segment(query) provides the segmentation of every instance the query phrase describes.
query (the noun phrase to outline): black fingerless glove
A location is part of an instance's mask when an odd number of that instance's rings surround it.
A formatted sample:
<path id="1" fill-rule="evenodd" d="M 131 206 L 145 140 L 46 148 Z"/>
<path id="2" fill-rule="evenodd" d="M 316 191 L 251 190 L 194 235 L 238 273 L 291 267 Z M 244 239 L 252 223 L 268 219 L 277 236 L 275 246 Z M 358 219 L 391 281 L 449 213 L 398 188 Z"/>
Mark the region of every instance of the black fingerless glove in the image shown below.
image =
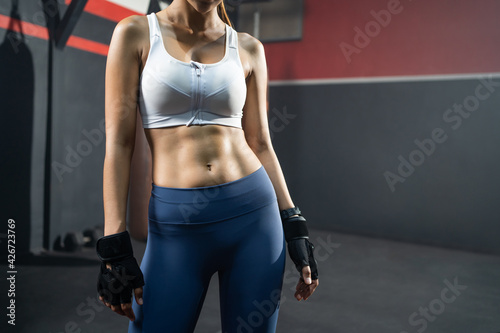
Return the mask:
<path id="1" fill-rule="evenodd" d="M 97 256 L 101 259 L 101 265 L 97 283 L 97 289 L 99 294 L 104 300 L 112 305 L 131 303 L 132 293 L 133 289 L 141 287 L 145 284 L 143 275 L 136 260 L 133 255 L 133 249 L 128 231 L 123 232 L 99 238 L 96 245 Z M 112 266 L 111 270 L 106 267 L 107 262 Z"/>
<path id="2" fill-rule="evenodd" d="M 306 220 L 302 215 L 298 207 L 294 207 L 280 212 L 282 220 L 285 237 L 288 247 L 289 255 L 302 277 L 302 268 L 309 265 L 311 269 L 311 276 L 312 280 L 318 279 L 318 274 L 317 263 L 314 257 L 314 245 L 309 240 L 309 235 Z M 291 216 L 293 215 L 300 215 L 298 216 Z"/>

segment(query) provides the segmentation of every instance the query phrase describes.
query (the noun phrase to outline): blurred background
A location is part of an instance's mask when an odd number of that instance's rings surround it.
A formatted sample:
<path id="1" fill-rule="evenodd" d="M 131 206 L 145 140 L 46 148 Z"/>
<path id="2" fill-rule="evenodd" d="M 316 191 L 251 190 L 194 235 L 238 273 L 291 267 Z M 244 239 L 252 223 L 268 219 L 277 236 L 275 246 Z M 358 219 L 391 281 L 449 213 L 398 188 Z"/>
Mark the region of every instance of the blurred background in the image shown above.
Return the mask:
<path id="1" fill-rule="evenodd" d="M 259 38 L 265 46 L 269 75 L 269 123 L 275 148 L 295 203 L 301 208 L 319 243 L 330 257 L 321 264 L 325 272 L 333 270 L 331 283 L 318 298 L 319 310 L 306 309 L 308 326 L 304 330 L 284 305 L 282 332 L 500 332 L 500 259 L 500 127 L 500 2 L 493 0 L 442 0 L 438 1 L 386 0 L 273 0 L 265 1 L 225 0 L 226 8 L 235 28 Z M 18 294 L 19 332 L 101 332 L 126 327 L 126 320 L 96 307 L 92 319 L 83 321 L 88 296 L 95 298 L 94 283 L 98 265 L 92 247 L 103 223 L 102 174 L 104 155 L 104 80 L 106 57 L 111 36 L 116 23 L 129 15 L 143 15 L 166 8 L 171 1 L 147 0 L 0 0 L 0 111 L 3 119 L 0 143 L 2 179 L 0 245 L 6 259 L 9 219 L 15 220 L 18 284 L 25 287 Z M 469 291 L 478 297 L 463 303 L 462 311 L 449 305 L 428 318 L 418 308 L 439 297 L 445 277 L 451 284 L 456 277 L 468 279 Z M 356 262 L 383 270 L 410 265 L 400 272 L 383 278 L 372 276 L 366 283 L 381 283 L 389 288 L 372 299 L 352 285 L 337 289 L 347 278 L 374 273 L 349 265 Z M 74 267 L 70 280 L 91 286 L 67 302 L 67 306 L 52 304 L 52 319 L 34 316 L 54 294 L 34 291 L 59 281 L 58 287 L 74 291 L 75 283 L 61 278 Z M 216 332 L 217 319 L 208 305 L 199 324 L 199 332 Z M 388 305 L 397 283 L 406 284 L 397 289 L 403 292 Z M 344 306 L 349 303 L 374 305 L 368 309 Z M 144 243 L 135 242 L 139 252 Z"/>

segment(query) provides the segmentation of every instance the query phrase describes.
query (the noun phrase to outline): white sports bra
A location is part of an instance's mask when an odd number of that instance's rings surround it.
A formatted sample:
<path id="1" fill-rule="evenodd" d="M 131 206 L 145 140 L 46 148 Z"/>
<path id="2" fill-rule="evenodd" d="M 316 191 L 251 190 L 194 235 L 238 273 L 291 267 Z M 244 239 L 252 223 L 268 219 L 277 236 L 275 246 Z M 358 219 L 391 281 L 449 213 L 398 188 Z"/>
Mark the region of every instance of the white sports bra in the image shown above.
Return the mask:
<path id="1" fill-rule="evenodd" d="M 244 71 L 239 57 L 237 32 L 226 23 L 225 46 L 225 53 L 223 59 L 216 63 L 210 64 L 203 64 L 195 61 L 183 62 L 173 57 L 166 51 L 163 41 L 158 20 L 155 13 L 147 14 L 150 34 L 150 48 L 148 58 L 140 78 L 139 108 L 144 128 L 153 128 L 214 124 L 241 128 L 242 109 L 245 102 L 247 90 L 245 80 Z"/>

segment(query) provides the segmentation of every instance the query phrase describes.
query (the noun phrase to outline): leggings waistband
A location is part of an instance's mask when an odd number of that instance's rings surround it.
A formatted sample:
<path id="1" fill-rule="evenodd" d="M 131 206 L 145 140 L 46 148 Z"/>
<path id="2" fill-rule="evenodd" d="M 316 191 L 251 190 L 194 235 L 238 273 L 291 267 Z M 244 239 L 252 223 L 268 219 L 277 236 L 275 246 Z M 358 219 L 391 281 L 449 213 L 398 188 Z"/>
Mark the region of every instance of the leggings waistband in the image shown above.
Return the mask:
<path id="1" fill-rule="evenodd" d="M 258 170 L 237 180 L 217 185 L 191 188 L 174 188 L 157 186 L 153 182 L 149 208 L 149 221 L 168 224 L 186 224 L 215 222 L 224 220 L 244 214 L 269 204 L 276 202 L 277 198 L 274 189 L 265 169 L 262 165 Z"/>

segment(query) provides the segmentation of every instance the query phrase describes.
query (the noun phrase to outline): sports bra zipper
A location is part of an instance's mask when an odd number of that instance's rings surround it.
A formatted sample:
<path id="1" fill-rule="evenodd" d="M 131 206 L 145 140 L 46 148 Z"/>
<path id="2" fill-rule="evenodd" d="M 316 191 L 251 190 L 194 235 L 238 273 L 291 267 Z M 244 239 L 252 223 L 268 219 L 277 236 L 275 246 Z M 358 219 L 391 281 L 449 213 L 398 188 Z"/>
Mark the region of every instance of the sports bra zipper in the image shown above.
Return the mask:
<path id="1" fill-rule="evenodd" d="M 197 63 L 193 61 L 192 64 L 194 67 L 196 72 L 197 78 L 196 92 L 195 101 L 195 110 L 193 115 L 191 119 L 186 126 L 190 126 L 194 121 L 200 112 L 199 108 L 200 106 L 200 95 L 201 97 L 200 89 L 200 85 L 202 69 L 200 67 Z"/>
<path id="2" fill-rule="evenodd" d="M 201 69 L 197 66 L 199 65 L 195 64 L 196 68 L 197 80 L 197 93 L 196 108 L 197 116 L 198 116 L 200 104 L 200 94 L 201 96 L 200 89 L 201 73 Z"/>

